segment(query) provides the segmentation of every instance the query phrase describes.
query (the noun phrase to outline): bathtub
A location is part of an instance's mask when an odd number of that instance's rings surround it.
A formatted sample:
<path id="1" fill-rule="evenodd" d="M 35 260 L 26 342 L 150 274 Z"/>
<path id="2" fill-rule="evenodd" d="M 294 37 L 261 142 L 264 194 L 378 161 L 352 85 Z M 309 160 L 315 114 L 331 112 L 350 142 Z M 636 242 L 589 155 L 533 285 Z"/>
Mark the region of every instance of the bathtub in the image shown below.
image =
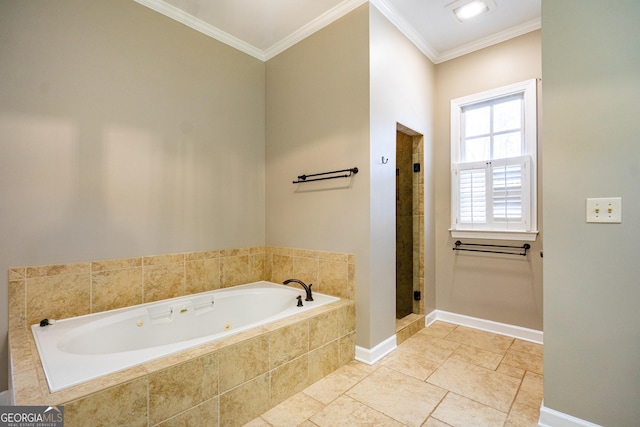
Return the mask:
<path id="1" fill-rule="evenodd" d="M 263 281 L 213 291 L 61 320 L 47 326 L 35 325 L 31 327 L 50 391 L 54 392 L 155 359 L 209 342 L 339 300 L 339 298 L 316 293 L 312 302 L 304 301 L 305 290 Z M 302 307 L 297 306 L 297 296 L 302 296 Z"/>

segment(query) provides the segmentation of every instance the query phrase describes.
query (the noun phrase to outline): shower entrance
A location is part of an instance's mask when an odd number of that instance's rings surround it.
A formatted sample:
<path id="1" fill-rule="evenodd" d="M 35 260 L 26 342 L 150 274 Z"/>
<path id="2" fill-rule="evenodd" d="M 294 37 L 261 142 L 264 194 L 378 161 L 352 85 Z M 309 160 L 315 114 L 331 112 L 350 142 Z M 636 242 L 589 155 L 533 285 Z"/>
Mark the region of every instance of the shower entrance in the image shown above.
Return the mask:
<path id="1" fill-rule="evenodd" d="M 424 304 L 422 300 L 424 292 L 424 208 L 423 135 L 417 133 L 410 129 L 398 124 L 396 135 L 396 320 L 397 331 L 416 320 L 424 316 Z"/>

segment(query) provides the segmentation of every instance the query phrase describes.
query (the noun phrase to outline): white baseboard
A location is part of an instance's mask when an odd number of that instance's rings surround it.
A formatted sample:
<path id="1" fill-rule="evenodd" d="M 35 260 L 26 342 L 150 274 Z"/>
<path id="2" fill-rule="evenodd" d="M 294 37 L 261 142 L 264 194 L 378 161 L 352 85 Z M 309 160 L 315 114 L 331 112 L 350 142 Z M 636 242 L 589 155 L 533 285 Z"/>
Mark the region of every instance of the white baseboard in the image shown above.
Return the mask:
<path id="1" fill-rule="evenodd" d="M 540 416 L 538 426 L 541 427 L 602 427 L 598 425 L 563 413 L 546 407 L 542 404 L 540 411 Z"/>
<path id="2" fill-rule="evenodd" d="M 355 351 L 355 359 L 366 364 L 371 365 L 375 364 L 379 360 L 397 348 L 396 335 L 394 335 L 385 340 L 377 345 L 371 349 L 363 348 L 365 347 L 356 346 Z"/>
<path id="3" fill-rule="evenodd" d="M 456 324 L 503 335 L 509 336 L 536 343 L 543 344 L 543 332 L 536 330 L 526 328 L 488 320 L 458 314 L 439 310 L 434 310 L 426 316 L 425 322 L 427 326 L 438 320 Z"/>

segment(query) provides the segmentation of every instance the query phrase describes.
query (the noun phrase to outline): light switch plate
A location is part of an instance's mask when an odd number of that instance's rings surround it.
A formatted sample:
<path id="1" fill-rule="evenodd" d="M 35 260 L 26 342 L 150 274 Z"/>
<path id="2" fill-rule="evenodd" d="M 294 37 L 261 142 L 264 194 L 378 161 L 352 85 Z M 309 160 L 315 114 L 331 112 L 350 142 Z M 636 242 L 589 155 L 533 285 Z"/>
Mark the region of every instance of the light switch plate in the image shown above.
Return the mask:
<path id="1" fill-rule="evenodd" d="M 621 197 L 614 197 L 610 198 L 586 198 L 586 223 L 621 223 L 621 215 L 622 211 L 621 206 Z"/>

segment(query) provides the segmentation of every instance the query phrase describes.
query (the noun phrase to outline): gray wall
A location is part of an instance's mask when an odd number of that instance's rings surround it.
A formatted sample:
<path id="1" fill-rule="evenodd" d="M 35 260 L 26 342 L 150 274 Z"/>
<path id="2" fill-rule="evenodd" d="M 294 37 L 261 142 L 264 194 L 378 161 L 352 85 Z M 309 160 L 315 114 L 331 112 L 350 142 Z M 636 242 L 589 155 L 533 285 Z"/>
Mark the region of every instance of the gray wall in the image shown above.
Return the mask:
<path id="1" fill-rule="evenodd" d="M 265 239 L 264 185 L 265 92 L 264 63 L 188 28 L 130 0 L 38 2 L 0 1 L 0 273 L 11 267 L 261 245 Z M 7 367 L 7 273 L 3 273 L 0 285 L 0 366 Z M 0 368 L 0 390 L 6 389 L 8 371 Z"/>
<path id="2" fill-rule="evenodd" d="M 543 0 L 543 69 L 544 149 L 543 156 L 545 240 L 544 295 L 545 356 L 544 365 L 544 406 L 607 427 L 637 426 L 640 418 L 640 265 L 638 261 L 640 248 L 640 123 L 636 106 L 640 97 L 640 29 L 637 19 L 640 14 L 640 3 L 635 0 L 620 0 L 613 3 L 596 0 Z M 585 198 L 622 196 L 622 224 L 585 224 Z"/>
<path id="3" fill-rule="evenodd" d="M 435 194 L 436 218 L 436 309 L 538 330 L 542 330 L 543 309 L 542 304 L 542 260 L 539 255 L 542 245 L 542 232 L 535 242 L 531 242 L 531 251 L 527 257 L 456 252 L 452 250 L 455 241 L 448 230 L 451 226 L 450 120 L 450 100 L 456 98 L 527 80 L 541 77 L 541 31 L 535 31 L 507 41 L 437 65 L 436 70 L 435 134 L 436 140 L 434 165 L 436 180 Z M 542 161 L 541 156 L 543 140 L 540 136 L 541 117 L 539 104 L 538 173 L 540 174 Z M 520 241 L 473 241 L 493 244 L 522 245 Z M 538 229 L 542 231 L 541 205 L 543 201 L 538 197 Z M 539 174 L 538 179 L 538 195 L 542 194 L 541 178 Z"/>

